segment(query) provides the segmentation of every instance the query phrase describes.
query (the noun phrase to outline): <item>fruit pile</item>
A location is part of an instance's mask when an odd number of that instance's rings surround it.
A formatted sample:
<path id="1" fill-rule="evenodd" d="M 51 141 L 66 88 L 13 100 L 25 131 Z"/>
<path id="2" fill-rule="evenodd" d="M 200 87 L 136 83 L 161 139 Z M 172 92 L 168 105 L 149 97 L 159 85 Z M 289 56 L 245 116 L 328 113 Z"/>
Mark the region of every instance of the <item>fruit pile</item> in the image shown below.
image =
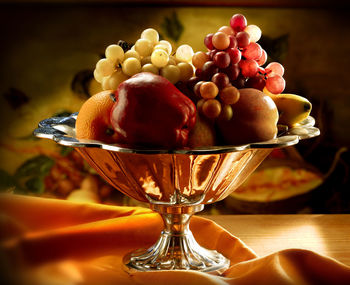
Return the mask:
<path id="1" fill-rule="evenodd" d="M 97 62 L 94 74 L 96 81 L 100 82 L 104 91 L 91 97 L 81 108 L 76 123 L 76 134 L 78 139 L 92 139 L 110 143 L 120 143 L 132 146 L 143 146 L 172 148 L 197 147 L 219 144 L 242 144 L 263 141 L 275 138 L 278 130 L 277 123 L 290 127 L 300 122 L 310 114 L 311 104 L 306 98 L 292 94 L 281 94 L 285 87 L 283 66 L 275 61 L 264 66 L 267 60 L 267 53 L 257 42 L 261 36 L 261 30 L 255 25 L 248 25 L 245 16 L 236 13 L 230 20 L 230 25 L 220 27 L 217 32 L 207 35 L 204 39 L 204 44 L 207 50 L 194 53 L 190 45 L 180 45 L 174 53 L 170 42 L 159 39 L 159 33 L 151 28 L 144 30 L 138 40 L 131 47 L 123 41 L 111 45 L 106 48 L 105 57 Z"/>

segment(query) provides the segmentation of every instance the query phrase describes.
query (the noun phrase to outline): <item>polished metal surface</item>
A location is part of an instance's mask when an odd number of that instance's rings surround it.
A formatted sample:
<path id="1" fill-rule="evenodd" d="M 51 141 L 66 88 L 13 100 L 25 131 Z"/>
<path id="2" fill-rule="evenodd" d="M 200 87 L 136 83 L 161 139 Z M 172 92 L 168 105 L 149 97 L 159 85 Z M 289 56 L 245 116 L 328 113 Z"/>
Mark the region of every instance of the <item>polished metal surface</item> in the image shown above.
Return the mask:
<path id="1" fill-rule="evenodd" d="M 50 118 L 42 121 L 34 132 L 36 137 L 51 139 L 62 145 L 74 147 L 84 158 L 104 179 L 121 192 L 137 200 L 150 203 L 152 209 L 160 213 L 163 219 L 165 227 L 157 243 L 150 248 L 127 255 L 124 260 L 127 267 L 131 270 L 198 270 L 208 272 L 220 272 L 228 267 L 229 261 L 218 252 L 208 250 L 197 244 L 188 226 L 190 218 L 194 213 L 201 210 L 204 204 L 212 203 L 223 199 L 239 187 L 273 149 L 297 144 L 299 140 L 314 137 L 320 134 L 319 129 L 314 127 L 315 121 L 311 116 L 296 127 L 286 130 L 275 139 L 267 141 L 236 146 L 229 145 L 190 149 L 176 149 L 132 148 L 116 144 L 112 145 L 97 141 L 89 140 L 79 140 L 75 138 L 75 123 L 77 112 L 68 117 L 60 118 Z"/>

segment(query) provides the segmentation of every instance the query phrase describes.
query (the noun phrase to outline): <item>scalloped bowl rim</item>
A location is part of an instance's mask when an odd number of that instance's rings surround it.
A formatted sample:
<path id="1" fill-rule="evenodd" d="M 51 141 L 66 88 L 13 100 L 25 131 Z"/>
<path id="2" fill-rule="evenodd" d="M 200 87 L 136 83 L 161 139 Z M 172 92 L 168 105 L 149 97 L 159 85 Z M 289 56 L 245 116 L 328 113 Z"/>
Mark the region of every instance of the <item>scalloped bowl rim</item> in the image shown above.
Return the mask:
<path id="1" fill-rule="evenodd" d="M 42 120 L 39 124 L 38 128 L 34 130 L 34 135 L 39 138 L 44 138 L 53 140 L 60 145 L 74 147 L 93 147 L 116 152 L 148 154 L 213 154 L 242 151 L 249 149 L 255 149 L 278 148 L 285 147 L 297 144 L 299 140 L 306 139 L 318 136 L 320 134 L 320 130 L 314 126 L 315 122 L 314 118 L 310 116 L 300 123 L 274 139 L 270 140 L 239 145 L 222 145 L 206 147 L 174 149 L 153 148 L 141 147 L 131 147 L 119 144 L 107 144 L 100 141 L 75 138 L 75 121 L 78 113 L 74 113 L 67 117 L 53 117 Z"/>

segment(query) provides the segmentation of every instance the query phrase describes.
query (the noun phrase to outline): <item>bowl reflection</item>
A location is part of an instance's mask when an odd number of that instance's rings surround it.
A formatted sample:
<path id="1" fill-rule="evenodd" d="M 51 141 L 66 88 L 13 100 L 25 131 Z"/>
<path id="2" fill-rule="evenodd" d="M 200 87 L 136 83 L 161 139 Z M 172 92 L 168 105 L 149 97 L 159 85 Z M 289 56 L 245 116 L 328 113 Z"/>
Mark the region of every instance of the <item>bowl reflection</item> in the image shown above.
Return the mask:
<path id="1" fill-rule="evenodd" d="M 116 152 L 97 148 L 82 147 L 76 149 L 92 167 L 96 169 L 100 175 L 116 189 L 137 200 L 156 204 L 175 205 L 188 205 L 212 203 L 223 199 L 238 187 L 255 169 L 273 149 L 251 149 L 234 152 L 214 154 L 145 154 Z"/>

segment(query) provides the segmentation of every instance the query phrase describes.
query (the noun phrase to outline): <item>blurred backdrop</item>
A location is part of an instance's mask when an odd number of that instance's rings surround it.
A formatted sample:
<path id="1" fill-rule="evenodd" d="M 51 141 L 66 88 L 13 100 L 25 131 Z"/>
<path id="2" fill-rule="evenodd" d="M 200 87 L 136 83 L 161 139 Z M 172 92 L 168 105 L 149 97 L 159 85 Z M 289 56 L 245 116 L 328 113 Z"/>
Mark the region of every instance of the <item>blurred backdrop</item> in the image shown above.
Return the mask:
<path id="1" fill-rule="evenodd" d="M 223 201 L 207 208 L 208 213 L 350 213 L 349 173 L 350 117 L 349 71 L 350 61 L 350 14 L 345 4 L 334 1 L 237 1 L 119 1 L 115 0 L 103 1 L 92 0 L 88 1 L 66 0 L 58 1 L 0 0 L 0 27 L 2 42 L 0 59 L 1 65 L 0 88 L 0 189 L 4 191 L 64 199 L 79 199 L 111 204 L 133 205 L 138 203 L 113 190 L 86 165 L 76 152 L 49 141 L 35 139 L 32 134 L 39 121 L 48 117 L 76 112 L 87 98 L 99 90 L 92 77 L 92 72 L 97 61 L 103 54 L 106 46 L 121 40 L 133 43 L 144 29 L 152 27 L 158 30 L 162 38 L 170 41 L 174 47 L 187 43 L 196 51 L 205 50 L 203 39 L 207 33 L 215 32 L 220 26 L 229 24 L 230 17 L 236 13 L 245 14 L 249 24 L 259 25 L 264 35 L 259 42 L 269 55 L 269 61 L 278 61 L 285 66 L 286 93 L 295 93 L 308 98 L 313 104 L 312 114 L 321 130 L 321 136 L 300 143 L 295 147 L 274 151 L 252 176 L 239 190 Z"/>

